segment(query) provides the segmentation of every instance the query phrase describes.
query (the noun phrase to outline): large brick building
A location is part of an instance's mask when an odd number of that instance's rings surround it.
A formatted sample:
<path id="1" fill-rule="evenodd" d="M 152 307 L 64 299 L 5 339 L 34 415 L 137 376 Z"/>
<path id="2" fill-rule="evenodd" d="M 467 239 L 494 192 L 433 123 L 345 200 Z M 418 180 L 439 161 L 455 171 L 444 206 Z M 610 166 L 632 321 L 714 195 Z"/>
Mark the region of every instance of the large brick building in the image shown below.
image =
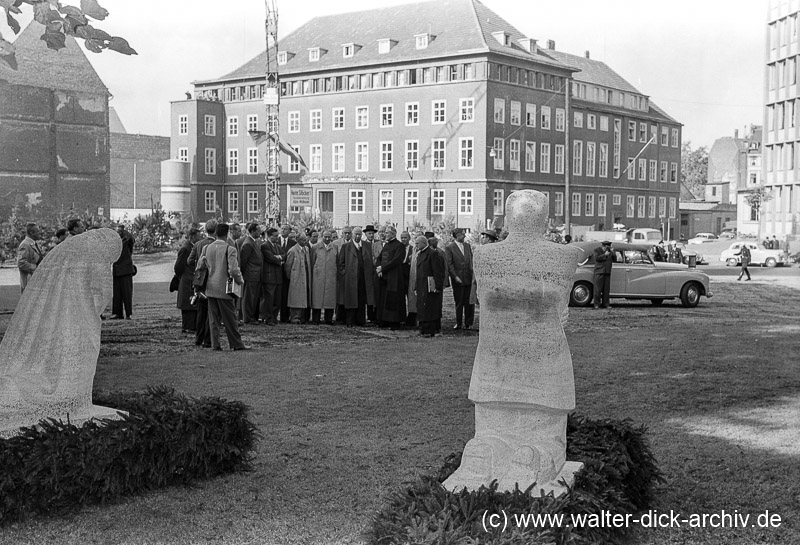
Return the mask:
<path id="1" fill-rule="evenodd" d="M 681 126 L 602 62 L 557 52 L 552 41 L 543 47 L 476 0 L 444 0 L 315 18 L 281 41 L 278 54 L 281 90 L 280 135 L 300 152 L 307 166 L 282 156 L 281 215 L 303 211 L 332 213 L 334 225 L 393 222 L 403 229 L 416 222 L 427 224 L 453 217 L 457 225 L 473 229 L 490 222 L 503 223 L 505 198 L 514 190 L 532 188 L 548 193 L 553 221 L 588 228 L 610 228 L 613 222 L 632 226 L 658 226 L 663 215 L 677 216 Z M 266 130 L 263 100 L 266 52 L 215 80 L 194 82 L 195 98 L 172 102 L 171 156 L 191 163 L 192 211 L 202 219 L 220 213 L 248 218 L 262 216 L 265 203 L 265 144 L 257 147 L 247 130 Z M 299 188 L 311 192 L 310 207 L 296 207 L 288 197 Z"/>
<path id="2" fill-rule="evenodd" d="M 110 204 L 110 168 L 108 110 L 109 92 L 74 39 L 68 36 L 65 48 L 57 52 L 48 49 L 40 39 L 44 27 L 33 21 L 20 35 L 15 43 L 18 67 L 16 71 L 0 63 L 0 193 L 5 203 L 43 203 L 59 210 L 87 210 L 93 214 L 108 215 Z"/>

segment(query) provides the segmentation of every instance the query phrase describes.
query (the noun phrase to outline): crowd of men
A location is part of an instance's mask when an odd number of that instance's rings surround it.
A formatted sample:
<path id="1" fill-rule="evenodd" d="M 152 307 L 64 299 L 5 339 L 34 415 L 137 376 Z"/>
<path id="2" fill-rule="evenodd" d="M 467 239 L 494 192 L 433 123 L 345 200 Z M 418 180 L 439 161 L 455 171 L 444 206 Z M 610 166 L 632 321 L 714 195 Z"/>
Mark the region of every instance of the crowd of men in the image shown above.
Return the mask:
<path id="1" fill-rule="evenodd" d="M 295 231 L 289 225 L 264 230 L 257 222 L 248 223 L 243 231 L 238 224 L 225 225 L 211 219 L 205 225 L 205 234 L 197 229 L 191 229 L 178 253 L 173 282 L 178 292 L 177 305 L 182 311 L 183 332 L 194 332 L 196 345 L 218 349 L 219 342 L 210 329 L 221 322 L 238 334 L 238 327 L 258 324 L 275 327 L 278 323 L 385 327 L 390 329 L 418 328 L 422 336 L 441 334 L 442 295 L 446 286 L 452 286 L 456 313 L 455 329 L 472 329 L 474 320 L 475 290 L 471 247 L 465 240 L 465 230 L 456 228 L 452 233 L 454 241 L 439 249 L 439 238 L 432 232 L 398 234 L 394 226 L 343 227 L 340 238 L 334 229 Z M 236 316 L 211 316 L 208 310 L 209 293 L 194 285 L 195 271 L 208 246 L 220 241 L 220 229 L 223 225 L 229 263 L 224 269 L 228 276 L 243 284 L 241 298 L 230 297 Z M 497 241 L 495 233 L 485 233 L 482 242 Z M 243 346 L 237 336 L 230 340 L 232 349 Z"/>

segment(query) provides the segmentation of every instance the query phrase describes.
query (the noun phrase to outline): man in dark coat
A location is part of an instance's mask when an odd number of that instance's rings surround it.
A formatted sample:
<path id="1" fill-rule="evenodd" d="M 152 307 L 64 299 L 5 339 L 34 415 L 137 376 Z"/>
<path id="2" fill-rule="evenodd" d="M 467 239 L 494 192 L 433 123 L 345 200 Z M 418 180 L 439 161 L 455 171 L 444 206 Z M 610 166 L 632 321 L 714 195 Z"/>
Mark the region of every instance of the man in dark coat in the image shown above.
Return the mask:
<path id="1" fill-rule="evenodd" d="M 251 222 L 246 225 L 247 233 L 244 241 L 241 245 L 241 252 L 239 256 L 240 268 L 244 281 L 241 305 L 243 321 L 245 324 L 257 322 L 259 317 L 259 300 L 261 292 L 261 274 L 264 261 L 260 240 L 260 225 L 256 222 Z"/>
<path id="2" fill-rule="evenodd" d="M 263 266 L 261 270 L 261 289 L 262 297 L 261 301 L 260 314 L 265 324 L 272 326 L 276 325 L 280 316 L 283 281 L 283 270 L 284 258 L 278 245 L 279 238 L 277 229 L 271 227 L 267 232 L 267 240 L 262 243 L 261 250 L 263 261 Z"/>
<path id="3" fill-rule="evenodd" d="M 211 348 L 211 340 L 210 327 L 208 317 L 208 302 L 204 293 L 198 291 L 198 308 L 195 332 L 195 345 L 201 345 L 206 348 Z M 212 243 L 216 240 L 215 233 L 218 222 L 214 218 L 206 222 L 205 226 L 207 237 L 195 243 L 187 261 L 187 267 L 196 268 L 204 247 Z"/>
<path id="4" fill-rule="evenodd" d="M 444 287 L 446 272 L 445 260 L 441 253 L 429 246 L 427 238 L 423 236 L 418 236 L 415 242 L 417 251 L 416 262 L 416 281 L 415 285 L 417 302 L 417 317 L 420 329 L 420 335 L 433 337 L 442 314 L 442 294 Z"/>
<path id="5" fill-rule="evenodd" d="M 278 243 L 285 264 L 288 254 L 288 252 L 297 242 L 295 238 L 290 237 L 292 230 L 291 226 L 284 224 L 281 228 L 281 232 Z M 280 321 L 285 323 L 289 321 L 288 291 L 289 279 L 284 266 L 283 271 L 281 299 Z"/>
<path id="6" fill-rule="evenodd" d="M 594 308 L 610 308 L 609 302 L 612 267 L 614 260 L 614 252 L 610 241 L 603 241 L 601 247 L 594 249 L 594 256 L 595 260 L 593 281 L 594 285 Z"/>
<path id="7" fill-rule="evenodd" d="M 471 246 L 465 242 L 465 231 L 461 228 L 456 228 L 452 232 L 454 240 L 445 246 L 447 266 L 450 277 L 455 304 L 456 316 L 456 323 L 453 329 L 461 329 L 463 324 L 464 329 L 471 329 L 474 321 L 474 311 L 475 305 L 470 303 L 470 299 L 473 277 L 473 256 Z"/>
<path id="8" fill-rule="evenodd" d="M 111 319 L 132 318 L 133 277 L 135 273 L 135 267 L 133 263 L 132 256 L 134 244 L 134 238 L 125 229 L 124 225 L 120 224 L 117 227 L 117 231 L 122 241 L 122 250 L 120 256 L 113 265 L 113 289 L 112 312 Z"/>
<path id="9" fill-rule="evenodd" d="M 376 237 L 377 229 L 372 225 L 367 225 L 363 231 L 364 236 L 366 240 L 372 246 L 371 271 L 366 274 L 371 274 L 372 278 L 373 294 L 372 298 L 374 302 L 373 304 L 368 304 L 367 313 L 367 318 L 369 322 L 373 324 L 377 322 L 376 313 L 376 305 L 378 297 L 378 292 L 379 284 L 377 275 L 375 269 L 379 263 L 378 262 L 383 245 L 383 240 Z"/>
<path id="10" fill-rule="evenodd" d="M 345 310 L 345 322 L 348 327 L 355 325 L 362 326 L 366 324 L 366 307 L 375 305 L 373 281 L 372 245 L 362 238 L 363 234 L 361 228 L 355 227 L 352 234 L 353 238 L 350 242 L 343 244 L 338 254 L 339 285 L 341 286 L 342 304 Z"/>
<path id="11" fill-rule="evenodd" d="M 197 305 L 191 302 L 194 292 L 192 288 L 192 283 L 195 266 L 189 267 L 187 262 L 192 250 L 193 246 L 201 238 L 201 233 L 199 229 L 195 228 L 191 228 L 188 232 L 185 240 L 178 252 L 176 261 L 174 265 L 174 273 L 179 279 L 179 286 L 177 294 L 177 308 L 181 309 L 182 319 L 182 332 L 196 332 L 197 309 Z"/>
<path id="12" fill-rule="evenodd" d="M 406 311 L 405 306 L 406 291 L 404 286 L 403 271 L 403 264 L 405 257 L 405 247 L 396 237 L 396 229 L 392 226 L 386 226 L 386 241 L 380 254 L 380 264 L 375 268 L 379 279 L 379 296 L 377 304 L 377 318 L 381 326 L 397 329 L 400 324 L 405 318 Z"/>

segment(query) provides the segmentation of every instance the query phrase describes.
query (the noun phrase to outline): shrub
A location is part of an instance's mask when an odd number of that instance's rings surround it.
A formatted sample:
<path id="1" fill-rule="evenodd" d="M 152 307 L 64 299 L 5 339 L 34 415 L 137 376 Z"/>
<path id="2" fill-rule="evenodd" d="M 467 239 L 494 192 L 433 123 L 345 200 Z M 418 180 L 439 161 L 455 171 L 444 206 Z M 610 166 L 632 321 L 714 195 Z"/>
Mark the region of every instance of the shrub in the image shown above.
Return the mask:
<path id="1" fill-rule="evenodd" d="M 63 513 L 85 504 L 108 502 L 147 490 L 247 469 L 258 434 L 255 425 L 247 419 L 247 408 L 243 403 L 215 398 L 193 398 L 182 395 L 169 388 L 161 387 L 142 393 L 115 393 L 95 396 L 95 403 L 129 412 L 122 420 L 89 421 L 79 427 L 51 419 L 40 422 L 36 427 L 24 428 L 19 435 L 0 441 L 0 524 L 4 525 L 36 513 Z"/>
<path id="2" fill-rule="evenodd" d="M 496 483 L 475 491 L 448 492 L 440 484 L 459 467 L 461 453 L 449 455 L 437 475 L 423 476 L 404 488 L 392 493 L 385 507 L 374 516 L 371 531 L 371 544 L 489 544 L 493 545 L 614 543 L 625 539 L 630 529 L 564 525 L 515 528 L 486 532 L 483 527 L 483 515 L 504 512 L 509 516 L 535 514 L 566 515 L 588 515 L 606 512 L 622 514 L 640 512 L 651 505 L 655 484 L 664 480 L 644 437 L 647 430 L 643 427 L 635 428 L 630 421 L 594 421 L 584 417 L 571 415 L 567 427 L 567 459 L 584 462 L 584 468 L 576 474 L 575 485 L 562 496 L 533 497 L 534 484 L 525 491 L 498 492 Z"/>

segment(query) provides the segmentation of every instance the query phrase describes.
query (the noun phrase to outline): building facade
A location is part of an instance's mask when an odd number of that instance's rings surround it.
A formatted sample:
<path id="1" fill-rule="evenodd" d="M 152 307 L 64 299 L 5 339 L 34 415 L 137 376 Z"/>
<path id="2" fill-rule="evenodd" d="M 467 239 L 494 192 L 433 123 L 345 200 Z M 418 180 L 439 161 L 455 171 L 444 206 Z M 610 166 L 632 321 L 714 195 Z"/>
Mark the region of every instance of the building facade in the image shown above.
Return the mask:
<path id="1" fill-rule="evenodd" d="M 552 41 L 543 46 L 527 37 L 481 3 L 471 0 L 455 0 L 407 5 L 313 19 L 280 42 L 277 56 L 281 78 L 280 135 L 304 160 L 282 155 L 281 214 L 330 214 L 335 226 L 391 222 L 404 229 L 416 224 L 430 225 L 449 221 L 469 229 L 504 224 L 506 196 L 517 189 L 536 189 L 549 195 L 552 221 L 601 230 L 622 222 L 629 226 L 653 226 L 669 215 L 677 219 L 681 126 L 601 62 L 557 52 Z M 266 131 L 263 99 L 266 52 L 232 72 L 214 80 L 194 82 L 195 98 L 172 102 L 171 158 L 191 162 L 192 211 L 201 219 L 220 214 L 245 219 L 265 216 L 265 143 L 257 144 L 248 131 Z"/>
<path id="2" fill-rule="evenodd" d="M 798 120 L 798 101 L 800 97 L 797 74 L 797 57 L 800 52 L 800 39 L 798 35 L 798 18 L 800 14 L 800 0 L 770 0 L 768 6 L 765 87 L 765 106 L 762 179 L 763 185 L 770 193 L 770 197 L 758 211 L 763 235 L 778 236 L 800 233 L 800 168 L 796 155 L 800 149 L 800 124 Z"/>

